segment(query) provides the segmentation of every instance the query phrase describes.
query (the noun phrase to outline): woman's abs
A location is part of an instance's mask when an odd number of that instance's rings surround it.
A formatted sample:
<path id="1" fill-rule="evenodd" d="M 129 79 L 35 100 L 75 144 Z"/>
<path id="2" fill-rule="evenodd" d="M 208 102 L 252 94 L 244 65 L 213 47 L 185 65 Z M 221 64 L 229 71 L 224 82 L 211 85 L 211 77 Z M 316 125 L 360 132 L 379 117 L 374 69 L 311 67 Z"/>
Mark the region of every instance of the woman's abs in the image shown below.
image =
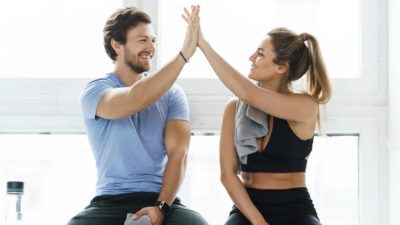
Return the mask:
<path id="1" fill-rule="evenodd" d="M 305 178 L 305 172 L 281 173 L 277 173 L 255 172 L 241 172 L 241 180 L 245 187 L 253 188 L 258 189 L 288 189 L 302 187 L 306 187 Z"/>

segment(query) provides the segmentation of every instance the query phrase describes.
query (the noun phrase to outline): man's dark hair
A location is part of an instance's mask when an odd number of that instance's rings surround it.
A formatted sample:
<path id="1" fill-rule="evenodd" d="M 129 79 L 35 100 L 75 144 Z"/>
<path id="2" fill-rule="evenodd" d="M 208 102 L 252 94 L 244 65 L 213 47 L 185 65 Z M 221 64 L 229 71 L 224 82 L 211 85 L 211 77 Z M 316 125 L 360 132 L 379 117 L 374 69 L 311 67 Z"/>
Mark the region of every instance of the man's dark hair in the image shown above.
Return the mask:
<path id="1" fill-rule="evenodd" d="M 135 7 L 124 7 L 126 8 L 119 9 L 111 15 L 107 21 L 103 30 L 104 41 L 104 45 L 106 52 L 111 59 L 115 61 L 117 55 L 111 45 L 111 40 L 113 39 L 118 42 L 122 44 L 126 44 L 127 38 L 127 32 L 131 29 L 135 28 L 139 23 L 143 23 L 150 24 L 151 20 L 150 16 L 146 13 Z"/>

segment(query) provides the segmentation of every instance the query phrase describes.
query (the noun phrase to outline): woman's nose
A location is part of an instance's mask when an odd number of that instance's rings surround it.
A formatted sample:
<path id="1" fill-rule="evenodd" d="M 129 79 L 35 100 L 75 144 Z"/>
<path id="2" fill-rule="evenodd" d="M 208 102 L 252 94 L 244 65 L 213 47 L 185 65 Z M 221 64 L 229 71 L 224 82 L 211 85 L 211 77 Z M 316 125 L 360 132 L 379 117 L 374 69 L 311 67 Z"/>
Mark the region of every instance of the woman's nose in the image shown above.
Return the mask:
<path id="1" fill-rule="evenodd" d="M 249 58 L 250 61 L 254 62 L 255 60 L 255 54 L 253 53 Z"/>

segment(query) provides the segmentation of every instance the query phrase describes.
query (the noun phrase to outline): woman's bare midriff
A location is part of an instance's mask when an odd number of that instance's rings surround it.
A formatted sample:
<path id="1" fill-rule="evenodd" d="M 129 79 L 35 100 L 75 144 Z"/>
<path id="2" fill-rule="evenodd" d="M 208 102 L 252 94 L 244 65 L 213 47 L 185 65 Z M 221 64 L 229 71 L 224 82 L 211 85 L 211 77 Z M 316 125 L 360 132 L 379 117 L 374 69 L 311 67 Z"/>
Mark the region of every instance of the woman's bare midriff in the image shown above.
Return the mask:
<path id="1" fill-rule="evenodd" d="M 253 188 L 258 189 L 289 189 L 293 188 L 306 187 L 305 178 L 305 172 L 281 173 L 277 173 L 255 172 L 241 172 L 241 180 L 245 187 Z"/>

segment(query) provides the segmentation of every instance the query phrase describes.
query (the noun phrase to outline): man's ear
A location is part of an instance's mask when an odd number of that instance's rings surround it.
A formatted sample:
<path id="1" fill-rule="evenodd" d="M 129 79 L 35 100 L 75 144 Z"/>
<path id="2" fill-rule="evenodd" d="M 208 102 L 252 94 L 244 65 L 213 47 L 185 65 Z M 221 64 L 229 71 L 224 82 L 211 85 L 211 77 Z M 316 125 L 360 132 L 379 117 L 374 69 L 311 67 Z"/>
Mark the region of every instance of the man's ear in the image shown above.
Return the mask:
<path id="1" fill-rule="evenodd" d="M 286 74 L 289 68 L 289 67 L 288 63 L 281 63 L 283 64 L 279 64 L 278 67 L 278 73 L 282 74 Z"/>
<path id="2" fill-rule="evenodd" d="M 111 39 L 111 45 L 115 52 L 117 56 L 118 54 L 119 56 L 120 50 L 121 52 L 122 47 L 121 43 L 115 40 L 116 39 Z"/>

